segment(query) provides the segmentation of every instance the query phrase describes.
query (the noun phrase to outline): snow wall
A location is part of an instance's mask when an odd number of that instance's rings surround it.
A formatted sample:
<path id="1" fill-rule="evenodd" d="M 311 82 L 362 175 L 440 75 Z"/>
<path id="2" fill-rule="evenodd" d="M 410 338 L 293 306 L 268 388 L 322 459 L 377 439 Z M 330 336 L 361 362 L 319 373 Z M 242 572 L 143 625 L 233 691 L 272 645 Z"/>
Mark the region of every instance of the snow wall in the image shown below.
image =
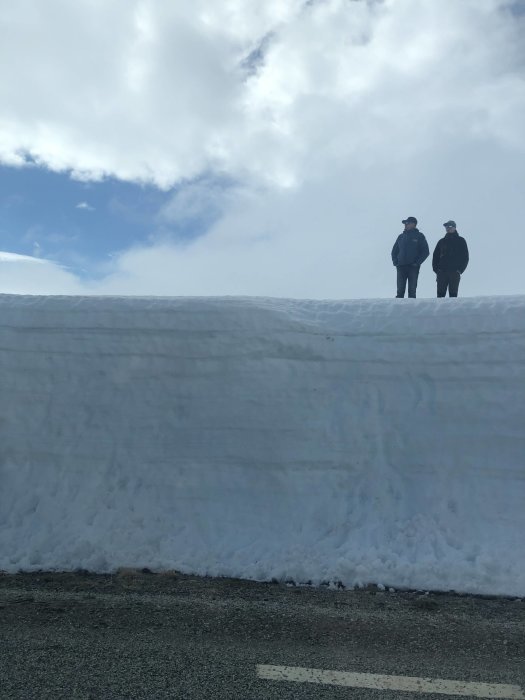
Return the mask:
<path id="1" fill-rule="evenodd" d="M 525 297 L 441 300 L 320 301 L 241 298 L 125 298 L 4 296 L 0 296 L 0 568 L 5 571 L 84 568 L 105 573 L 123 565 L 266 580 L 275 579 L 314 583 L 335 582 L 523 596 L 525 588 Z"/>

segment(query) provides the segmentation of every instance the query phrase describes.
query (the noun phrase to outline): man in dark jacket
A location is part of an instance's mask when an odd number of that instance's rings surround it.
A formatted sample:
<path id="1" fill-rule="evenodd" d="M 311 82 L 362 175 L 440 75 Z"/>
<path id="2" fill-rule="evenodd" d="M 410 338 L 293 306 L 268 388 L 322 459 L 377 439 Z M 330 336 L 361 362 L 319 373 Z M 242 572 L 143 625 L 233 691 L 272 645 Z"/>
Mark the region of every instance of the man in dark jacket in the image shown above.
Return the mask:
<path id="1" fill-rule="evenodd" d="M 408 280 L 408 297 L 415 298 L 418 278 L 420 266 L 429 255 L 429 249 L 425 236 L 417 229 L 417 219 L 414 217 L 409 217 L 402 221 L 405 227 L 403 232 L 398 236 L 391 253 L 394 266 L 397 268 L 397 293 L 396 298 L 403 298 L 405 293 L 406 285 Z"/>
<path id="2" fill-rule="evenodd" d="M 437 297 L 445 297 L 448 288 L 449 297 L 457 297 L 460 279 L 468 264 L 469 260 L 469 254 L 467 244 L 464 238 L 458 235 L 455 221 L 449 220 L 444 225 L 447 234 L 439 240 L 433 254 L 432 265 L 433 269 L 436 274 L 437 286 Z"/>

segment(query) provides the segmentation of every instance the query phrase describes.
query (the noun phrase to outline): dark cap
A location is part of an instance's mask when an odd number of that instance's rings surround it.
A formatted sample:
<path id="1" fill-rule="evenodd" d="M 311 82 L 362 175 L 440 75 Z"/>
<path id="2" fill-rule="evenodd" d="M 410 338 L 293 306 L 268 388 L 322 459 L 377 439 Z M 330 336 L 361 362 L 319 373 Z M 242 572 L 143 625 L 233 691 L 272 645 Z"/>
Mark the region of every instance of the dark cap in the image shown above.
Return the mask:
<path id="1" fill-rule="evenodd" d="M 456 222 L 452 220 L 449 220 L 442 225 L 447 228 L 449 227 L 453 227 L 456 228 Z"/>
<path id="2" fill-rule="evenodd" d="M 417 225 L 417 218 L 412 216 L 411 216 L 404 220 L 402 220 L 402 224 L 413 223 Z"/>

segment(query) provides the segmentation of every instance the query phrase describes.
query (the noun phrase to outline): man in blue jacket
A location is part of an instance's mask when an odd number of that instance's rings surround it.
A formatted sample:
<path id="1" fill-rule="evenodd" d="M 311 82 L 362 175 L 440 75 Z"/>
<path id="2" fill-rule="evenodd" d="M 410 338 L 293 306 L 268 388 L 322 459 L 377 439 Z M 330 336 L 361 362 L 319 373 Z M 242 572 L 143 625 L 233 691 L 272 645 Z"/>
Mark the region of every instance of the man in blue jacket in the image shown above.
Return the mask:
<path id="1" fill-rule="evenodd" d="M 404 230 L 398 237 L 392 249 L 392 260 L 394 265 L 397 269 L 397 293 L 396 298 L 404 298 L 406 286 L 408 280 L 408 297 L 415 298 L 418 278 L 420 266 L 429 255 L 429 248 L 425 236 L 418 230 L 416 217 L 411 216 L 401 222 L 404 224 Z"/>

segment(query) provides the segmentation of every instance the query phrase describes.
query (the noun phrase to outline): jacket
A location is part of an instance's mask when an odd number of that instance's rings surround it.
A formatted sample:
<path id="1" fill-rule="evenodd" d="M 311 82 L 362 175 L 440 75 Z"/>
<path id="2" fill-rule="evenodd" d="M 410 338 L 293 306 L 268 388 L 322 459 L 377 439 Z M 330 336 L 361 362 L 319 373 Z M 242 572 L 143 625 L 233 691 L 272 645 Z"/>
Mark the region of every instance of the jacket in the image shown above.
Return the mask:
<path id="1" fill-rule="evenodd" d="M 443 238 L 439 240 L 433 253 L 432 266 L 435 273 L 440 271 L 453 272 L 458 271 L 462 274 L 465 270 L 469 261 L 469 254 L 467 244 L 464 238 L 456 232 L 448 232 Z"/>
<path id="2" fill-rule="evenodd" d="M 416 228 L 401 233 L 398 237 L 393 247 L 391 255 L 394 266 L 413 265 L 421 265 L 429 255 L 429 248 L 424 234 Z"/>

